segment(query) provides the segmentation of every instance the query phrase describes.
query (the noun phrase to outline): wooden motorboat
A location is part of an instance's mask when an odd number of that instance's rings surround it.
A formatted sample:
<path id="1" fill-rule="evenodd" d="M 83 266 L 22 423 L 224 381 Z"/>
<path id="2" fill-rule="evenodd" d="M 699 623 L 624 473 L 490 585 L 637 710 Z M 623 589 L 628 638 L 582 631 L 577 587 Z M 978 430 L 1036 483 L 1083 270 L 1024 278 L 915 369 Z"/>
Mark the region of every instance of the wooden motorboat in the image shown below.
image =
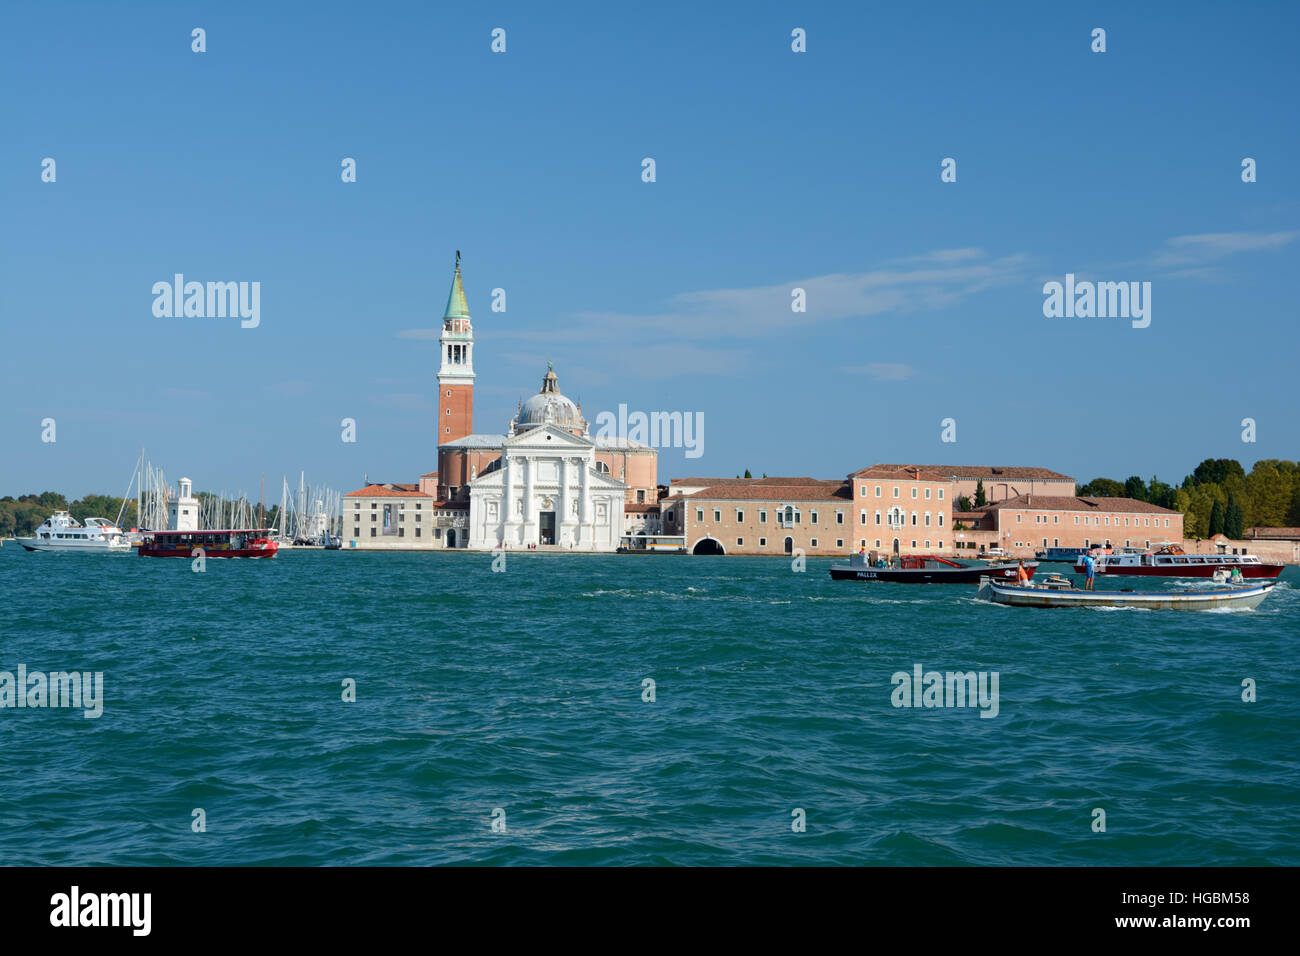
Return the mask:
<path id="1" fill-rule="evenodd" d="M 981 578 L 978 595 L 980 599 L 1011 606 L 1049 608 L 1072 607 L 1121 607 L 1184 610 L 1209 610 L 1221 608 L 1254 609 L 1267 597 L 1276 582 L 1271 580 L 1248 586 L 1208 590 L 1180 591 L 1141 591 L 1129 589 L 1113 591 L 1079 589 L 1073 582 L 1058 575 L 1050 575 L 1045 581 L 1023 585 L 1008 584 L 988 577 Z"/>

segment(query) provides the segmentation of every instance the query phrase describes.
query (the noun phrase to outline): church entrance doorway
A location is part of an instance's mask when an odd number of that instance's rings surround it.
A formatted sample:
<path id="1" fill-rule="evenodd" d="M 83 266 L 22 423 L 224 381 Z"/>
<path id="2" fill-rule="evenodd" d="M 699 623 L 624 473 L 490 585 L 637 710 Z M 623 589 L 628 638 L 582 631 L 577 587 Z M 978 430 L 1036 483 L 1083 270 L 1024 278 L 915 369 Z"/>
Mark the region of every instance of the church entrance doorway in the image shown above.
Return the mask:
<path id="1" fill-rule="evenodd" d="M 555 545 L 556 516 L 554 511 L 545 511 L 539 513 L 539 543 L 545 545 Z"/>

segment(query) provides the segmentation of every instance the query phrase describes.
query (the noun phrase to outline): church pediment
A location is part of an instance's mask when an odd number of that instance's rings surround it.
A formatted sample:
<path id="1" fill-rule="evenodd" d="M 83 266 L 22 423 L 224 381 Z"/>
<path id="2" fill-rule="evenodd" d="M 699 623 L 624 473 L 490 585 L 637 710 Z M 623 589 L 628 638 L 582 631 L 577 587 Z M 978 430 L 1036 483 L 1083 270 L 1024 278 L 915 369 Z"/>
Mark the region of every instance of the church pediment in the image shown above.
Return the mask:
<path id="1" fill-rule="evenodd" d="M 504 489 L 504 475 L 501 469 L 496 469 L 470 480 L 469 485 L 471 489 L 481 490 Z"/>
<path id="2" fill-rule="evenodd" d="M 589 488 L 596 489 L 602 489 L 602 488 L 623 490 L 626 487 L 624 482 L 607 474 L 600 474 L 593 469 L 589 469 Z"/>
<path id="3" fill-rule="evenodd" d="M 574 435 L 570 432 L 554 424 L 544 424 L 507 438 L 503 447 L 513 452 L 522 453 L 540 453 L 553 452 L 557 453 L 593 450 L 596 444 L 594 439 Z"/>
<path id="4" fill-rule="evenodd" d="M 564 455 L 551 456 L 544 453 L 534 455 L 533 485 L 538 488 L 557 485 L 562 474 L 561 461 Z M 469 487 L 476 491 L 502 491 L 505 486 L 505 468 L 497 468 L 470 481 Z M 587 465 L 587 485 L 592 490 L 622 490 L 626 487 L 623 482 L 611 475 L 598 472 L 595 467 Z M 522 487 L 524 480 L 523 462 L 515 457 L 516 467 L 515 482 L 516 490 Z M 570 483 L 575 487 L 581 482 L 581 471 L 575 468 L 571 473 Z"/>

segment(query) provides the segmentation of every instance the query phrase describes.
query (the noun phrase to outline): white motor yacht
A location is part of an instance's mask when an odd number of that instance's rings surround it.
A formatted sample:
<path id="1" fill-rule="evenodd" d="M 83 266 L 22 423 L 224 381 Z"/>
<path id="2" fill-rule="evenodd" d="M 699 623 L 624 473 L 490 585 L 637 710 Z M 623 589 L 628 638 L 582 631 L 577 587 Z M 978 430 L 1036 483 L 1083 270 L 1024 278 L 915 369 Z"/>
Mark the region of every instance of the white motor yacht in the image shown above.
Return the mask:
<path id="1" fill-rule="evenodd" d="M 82 525 L 66 511 L 57 511 L 37 528 L 33 537 L 15 539 L 28 551 L 43 551 L 105 553 L 124 553 L 132 550 L 132 545 L 122 530 L 109 520 L 102 518 L 88 517 Z"/>

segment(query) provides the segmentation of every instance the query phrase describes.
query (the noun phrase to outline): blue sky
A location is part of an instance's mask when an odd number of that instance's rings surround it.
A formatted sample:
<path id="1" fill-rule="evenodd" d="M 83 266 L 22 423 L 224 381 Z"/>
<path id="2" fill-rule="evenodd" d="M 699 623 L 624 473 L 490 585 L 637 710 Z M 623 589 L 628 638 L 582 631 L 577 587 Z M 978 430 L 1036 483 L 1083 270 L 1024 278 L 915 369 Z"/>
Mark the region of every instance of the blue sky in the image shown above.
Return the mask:
<path id="1" fill-rule="evenodd" d="M 0 13 L 0 342 L 0 492 L 121 493 L 138 450 L 202 488 L 253 491 L 290 473 L 352 491 L 363 479 L 408 481 L 435 467 L 435 340 L 457 248 L 476 329 L 476 431 L 503 431 L 517 400 L 537 390 L 548 359 L 589 418 L 615 407 L 704 413 L 704 457 L 663 450 L 659 475 L 843 474 L 876 461 L 1043 465 L 1072 474 L 1180 478 L 1204 457 L 1298 457 L 1294 375 L 1297 347 L 1294 287 L 1299 249 L 1296 5 L 1120 4 L 645 4 L 61 4 L 16 1 Z M 190 280 L 261 282 L 261 326 L 242 330 L 237 319 L 155 318 L 151 285 L 180 271 Z M 1042 284 L 1065 277 L 1152 282 L 1152 321 L 1044 318 Z M 791 288 L 807 289 L 807 313 L 790 312 Z M 340 182 L 341 158 L 356 158 L 358 182 Z M 939 182 L 944 157 L 957 160 L 957 183 Z M 191 52 L 191 28 L 207 30 L 207 53 Z M 957 443 L 940 442 L 943 418 L 957 419 Z M 1242 158 L 1258 161 L 1258 182 L 1241 182 Z M 807 53 L 790 51 L 792 28 L 807 30 Z M 357 443 L 340 441 L 342 418 L 357 420 Z M 1107 52 L 1090 52 L 1092 28 L 1106 29 Z M 507 53 L 489 51 L 494 27 L 506 29 Z M 40 442 L 43 418 L 57 420 L 57 442 Z M 56 159 L 57 182 L 41 182 L 42 158 Z M 641 182 L 642 158 L 656 159 L 657 182 Z M 507 290 L 507 312 L 489 309 L 495 287 Z M 1245 417 L 1257 421 L 1257 443 L 1240 440 Z"/>

